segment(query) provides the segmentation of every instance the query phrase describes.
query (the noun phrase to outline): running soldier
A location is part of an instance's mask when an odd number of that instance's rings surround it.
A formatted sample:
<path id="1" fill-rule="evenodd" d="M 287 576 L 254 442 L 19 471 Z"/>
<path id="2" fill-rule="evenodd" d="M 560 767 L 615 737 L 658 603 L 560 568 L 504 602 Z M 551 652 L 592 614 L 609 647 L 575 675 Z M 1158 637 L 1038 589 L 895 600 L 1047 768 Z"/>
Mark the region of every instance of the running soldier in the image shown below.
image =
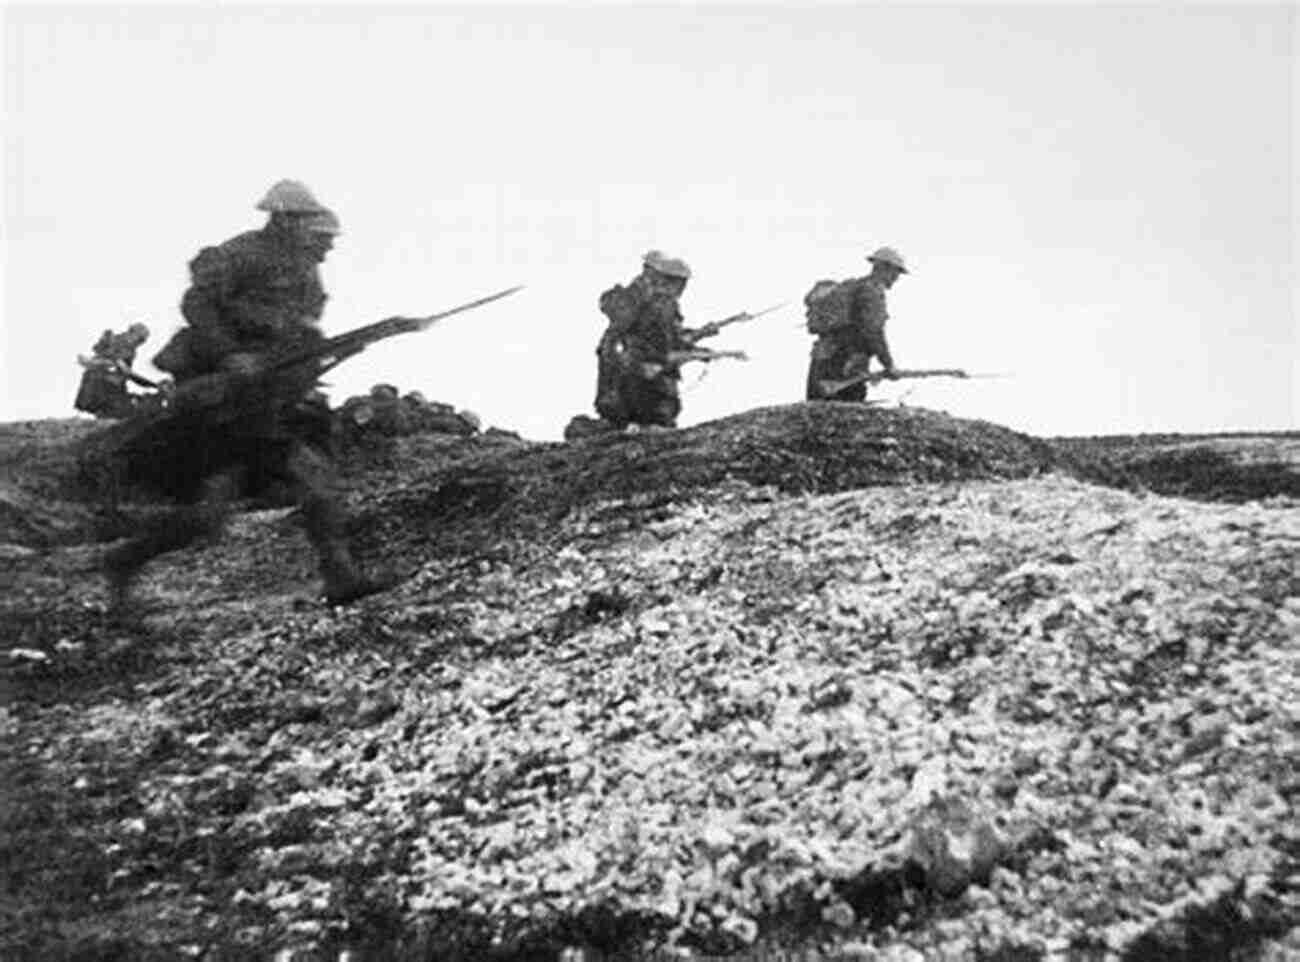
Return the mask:
<path id="1" fill-rule="evenodd" d="M 173 511 L 151 522 L 127 542 L 109 551 L 104 562 L 113 607 L 120 611 L 128 604 L 130 587 L 147 561 L 220 532 L 236 500 L 254 477 L 286 482 L 297 495 L 310 541 L 317 552 L 327 602 L 340 605 L 387 587 L 361 575 L 346 542 L 342 498 L 333 466 L 321 449 L 307 442 L 298 416 L 302 402 L 315 387 L 316 372 L 312 366 L 271 371 L 274 356 L 324 340 L 318 325 L 326 300 L 318 272 L 339 230 L 338 220 L 300 182 L 280 181 L 256 206 L 270 215 L 264 226 L 203 250 L 189 263 L 192 281 L 180 304 L 187 324 L 153 362 L 176 377 L 175 395 L 167 414 L 126 449 L 129 475 L 145 478 L 180 502 Z"/>

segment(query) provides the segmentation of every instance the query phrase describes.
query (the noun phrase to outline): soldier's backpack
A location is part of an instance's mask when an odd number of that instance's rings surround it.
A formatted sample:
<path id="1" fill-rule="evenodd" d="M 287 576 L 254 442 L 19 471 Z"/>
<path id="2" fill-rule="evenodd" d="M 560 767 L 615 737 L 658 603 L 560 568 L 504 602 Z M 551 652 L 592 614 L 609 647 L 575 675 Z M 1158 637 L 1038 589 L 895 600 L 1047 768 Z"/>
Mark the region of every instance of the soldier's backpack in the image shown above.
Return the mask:
<path id="1" fill-rule="evenodd" d="M 809 333 L 821 335 L 852 324 L 852 305 L 855 281 L 819 280 L 804 298 L 806 313 L 806 326 Z"/>

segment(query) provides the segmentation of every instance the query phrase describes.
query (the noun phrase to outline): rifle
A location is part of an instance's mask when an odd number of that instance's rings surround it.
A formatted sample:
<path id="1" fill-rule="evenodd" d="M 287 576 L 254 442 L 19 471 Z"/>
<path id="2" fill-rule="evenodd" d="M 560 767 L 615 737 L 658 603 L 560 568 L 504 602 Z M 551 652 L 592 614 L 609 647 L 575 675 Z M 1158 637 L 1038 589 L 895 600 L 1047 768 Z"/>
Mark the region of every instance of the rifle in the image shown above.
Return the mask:
<path id="1" fill-rule="evenodd" d="M 442 319 L 482 306 L 522 290 L 525 285 L 518 285 L 438 313 L 420 318 L 392 317 L 337 335 L 314 347 L 310 347 L 286 356 L 273 365 L 274 369 L 284 369 L 317 358 L 322 361 L 316 373 L 322 374 L 379 341 L 398 334 L 423 331 Z"/>
<path id="2" fill-rule="evenodd" d="M 160 389 L 160 384 L 134 372 L 131 368 L 121 361 L 96 356 L 88 357 L 79 354 L 76 359 L 80 365 L 88 370 L 95 369 L 112 373 L 140 386 L 150 389 Z"/>
<path id="3" fill-rule="evenodd" d="M 315 377 L 319 376 L 377 342 L 399 334 L 423 331 L 442 319 L 476 308 L 518 292 L 524 285 L 518 285 L 435 314 L 418 318 L 395 316 L 348 331 L 315 344 L 290 349 L 275 355 L 252 379 L 263 383 L 273 374 L 316 362 Z M 174 396 L 174 403 L 204 407 L 214 406 L 226 399 L 238 376 L 226 371 L 196 376 L 177 386 Z"/>
<path id="4" fill-rule="evenodd" d="M 843 380 L 823 380 L 818 383 L 824 397 L 833 397 L 849 387 L 863 383 L 875 385 L 888 378 L 882 371 L 858 374 Z M 971 374 L 961 369 L 914 369 L 896 371 L 897 379 L 941 377 L 952 377 L 962 379 L 998 377 L 998 374 Z"/>
<path id="5" fill-rule="evenodd" d="M 716 335 L 724 328 L 733 324 L 748 322 L 787 306 L 788 302 L 782 302 L 753 313 L 747 312 L 742 312 L 705 325 L 690 334 L 690 340 L 692 344 Z"/>
<path id="6" fill-rule="evenodd" d="M 686 363 L 694 361 L 710 362 L 717 360 L 732 358 L 745 361 L 749 359 L 745 352 L 737 350 L 724 350 L 720 351 L 700 348 L 692 348 L 694 349 L 669 352 L 667 356 L 667 364 L 671 367 L 679 367 Z"/>

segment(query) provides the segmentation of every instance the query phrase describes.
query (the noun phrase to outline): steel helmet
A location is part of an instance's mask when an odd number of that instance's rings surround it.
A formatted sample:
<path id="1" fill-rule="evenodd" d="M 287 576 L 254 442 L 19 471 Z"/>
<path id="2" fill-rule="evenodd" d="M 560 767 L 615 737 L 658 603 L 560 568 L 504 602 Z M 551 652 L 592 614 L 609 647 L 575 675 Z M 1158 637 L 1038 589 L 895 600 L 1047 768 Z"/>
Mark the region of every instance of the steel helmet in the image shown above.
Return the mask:
<path id="1" fill-rule="evenodd" d="M 886 246 L 879 248 L 867 257 L 869 261 L 887 264 L 895 267 L 900 271 L 904 273 L 909 273 L 900 254 L 892 248 Z"/>
<path id="2" fill-rule="evenodd" d="M 683 259 L 670 257 L 657 250 L 650 250 L 643 256 L 643 264 L 665 275 L 689 280 L 691 274 L 690 268 Z"/>
<path id="3" fill-rule="evenodd" d="M 327 212 L 326 208 L 318 202 L 307 187 L 300 182 L 287 179 L 275 182 L 255 208 L 272 213 L 304 213 L 313 214 Z"/>
<path id="4" fill-rule="evenodd" d="M 308 232 L 327 234 L 333 236 L 338 235 L 341 231 L 341 225 L 337 216 L 331 211 L 326 209 L 318 213 L 307 215 L 304 226 Z"/>

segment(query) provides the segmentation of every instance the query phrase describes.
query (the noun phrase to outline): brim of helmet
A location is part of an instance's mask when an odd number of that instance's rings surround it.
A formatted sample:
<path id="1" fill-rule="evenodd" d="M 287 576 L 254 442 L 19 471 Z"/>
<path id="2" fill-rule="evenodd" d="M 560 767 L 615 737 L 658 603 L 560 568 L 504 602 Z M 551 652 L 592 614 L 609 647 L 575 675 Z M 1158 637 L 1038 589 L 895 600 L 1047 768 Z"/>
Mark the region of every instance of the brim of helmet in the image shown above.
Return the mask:
<path id="1" fill-rule="evenodd" d="M 910 271 L 906 268 L 886 260 L 885 260 L 869 256 L 866 259 L 873 263 L 882 263 L 895 268 L 902 273 L 910 273 Z"/>

